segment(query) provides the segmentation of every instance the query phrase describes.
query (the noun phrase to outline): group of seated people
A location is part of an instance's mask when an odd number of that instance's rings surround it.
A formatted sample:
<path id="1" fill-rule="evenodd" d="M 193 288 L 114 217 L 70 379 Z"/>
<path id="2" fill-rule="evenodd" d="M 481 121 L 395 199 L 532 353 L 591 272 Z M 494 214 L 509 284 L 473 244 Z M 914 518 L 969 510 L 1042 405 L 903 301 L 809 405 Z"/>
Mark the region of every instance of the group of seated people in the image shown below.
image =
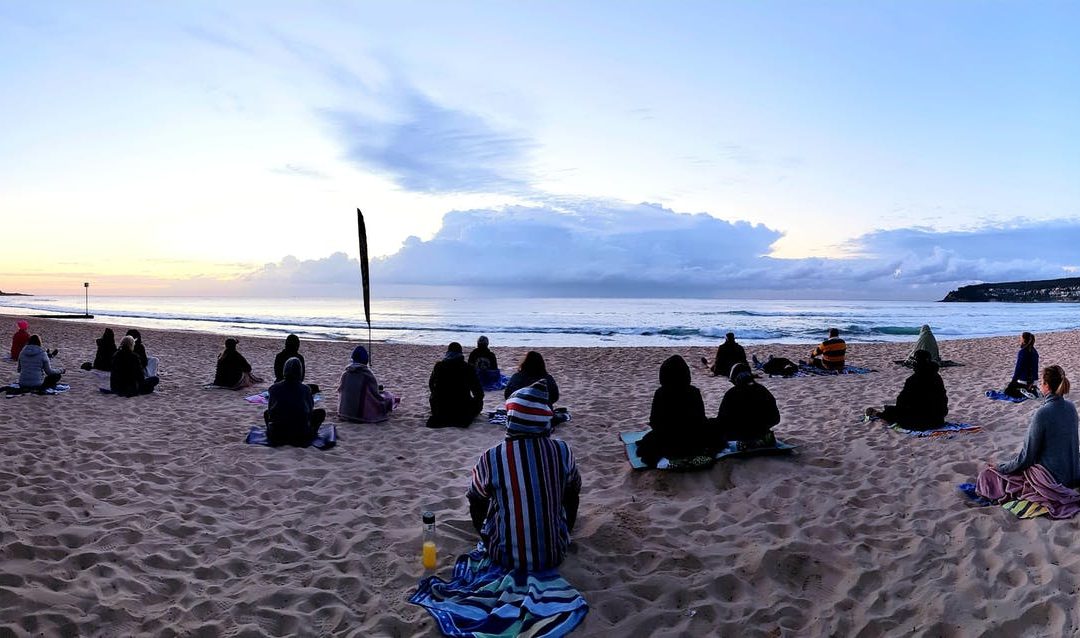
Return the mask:
<path id="1" fill-rule="evenodd" d="M 152 393 L 160 380 L 157 374 L 158 358 L 148 356 L 139 329 L 129 329 L 117 347 L 113 328 L 105 328 L 101 337 L 95 339 L 96 347 L 94 361 L 82 363 L 81 368 L 87 370 L 98 370 L 110 373 L 110 391 L 120 396 L 129 397 Z"/>

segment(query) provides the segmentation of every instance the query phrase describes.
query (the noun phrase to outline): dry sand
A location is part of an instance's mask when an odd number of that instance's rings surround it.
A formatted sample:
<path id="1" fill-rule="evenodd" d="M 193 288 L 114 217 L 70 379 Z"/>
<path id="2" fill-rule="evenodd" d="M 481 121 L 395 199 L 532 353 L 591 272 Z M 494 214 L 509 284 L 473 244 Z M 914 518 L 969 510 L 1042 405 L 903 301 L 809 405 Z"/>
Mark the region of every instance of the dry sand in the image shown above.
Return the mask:
<path id="1" fill-rule="evenodd" d="M 0 636 L 257 635 L 431 636 L 436 633 L 426 611 L 406 602 L 419 576 L 420 511 L 438 512 L 441 574 L 447 577 L 455 557 L 475 544 L 464 495 L 470 469 L 481 452 L 501 439 L 501 429 L 480 420 L 467 430 L 426 430 L 427 375 L 442 348 L 375 344 L 372 364 L 385 386 L 403 396 L 401 408 L 387 424 L 340 424 L 340 445 L 328 452 L 246 446 L 242 439 L 263 409 L 243 402 L 244 392 L 205 390 L 222 336 L 142 329 L 148 352 L 161 358 L 162 382 L 153 396 L 125 399 L 98 393 L 100 379 L 77 366 L 90 358 L 103 325 L 31 320 L 48 347 L 60 347 L 68 394 L 0 399 Z M 908 345 L 851 345 L 849 363 L 877 369 L 870 375 L 762 380 L 778 398 L 783 419 L 777 435 L 800 446 L 796 457 L 722 461 L 709 471 L 688 474 L 630 471 L 617 432 L 644 428 L 659 365 L 670 353 L 684 355 L 711 413 L 729 382 L 706 375 L 697 360 L 712 347 L 542 349 L 574 420 L 557 433 L 575 449 L 584 484 L 578 526 L 562 574 L 586 597 L 591 609 L 577 636 L 845 635 L 1066 635 L 1079 629 L 1080 556 L 1075 551 L 1078 521 L 1019 520 L 1000 509 L 971 507 L 955 489 L 988 460 L 1017 452 L 1037 401 L 1016 405 L 986 400 L 984 390 L 1003 386 L 1011 373 L 1016 338 L 942 342 L 942 356 L 967 364 L 942 371 L 950 395 L 951 419 L 977 423 L 983 432 L 933 440 L 910 439 L 859 419 L 864 407 L 892 399 L 908 372 L 890 362 L 905 355 Z M 330 420 L 336 422 L 336 382 L 354 343 L 304 342 L 309 380 L 322 385 Z M 1079 373 L 1080 333 L 1038 335 L 1041 361 Z M 280 341 L 242 337 L 240 347 L 259 373 L 269 376 Z M 804 357 L 807 346 L 752 346 L 749 353 Z M 525 351 L 492 344 L 505 370 Z M 0 363 L 3 380 L 14 380 L 14 363 Z M 5 343 L 14 318 L 2 317 Z M 501 403 L 489 393 L 488 410 Z"/>

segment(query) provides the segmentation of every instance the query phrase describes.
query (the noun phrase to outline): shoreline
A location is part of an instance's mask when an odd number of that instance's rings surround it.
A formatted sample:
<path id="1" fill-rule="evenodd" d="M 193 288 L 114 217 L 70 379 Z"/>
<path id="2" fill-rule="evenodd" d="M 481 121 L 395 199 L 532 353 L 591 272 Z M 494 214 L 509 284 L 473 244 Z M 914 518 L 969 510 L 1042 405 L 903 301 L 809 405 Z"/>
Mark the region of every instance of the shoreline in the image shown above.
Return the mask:
<path id="1" fill-rule="evenodd" d="M 161 358 L 161 384 L 153 395 L 127 399 L 97 393 L 100 377 L 77 366 L 93 358 L 94 342 L 107 323 L 36 320 L 31 325 L 59 355 L 69 393 L 0 399 L 0 554 L 5 568 L 0 590 L 0 632 L 93 635 L 254 632 L 268 634 L 436 636 L 426 612 L 405 602 L 422 573 L 419 563 L 420 512 L 437 512 L 440 576 L 448 577 L 455 558 L 476 543 L 464 494 L 478 454 L 502 439 L 502 429 L 481 419 L 465 430 L 427 430 L 427 377 L 444 346 L 380 343 L 373 348 L 373 366 L 381 382 L 403 400 L 387 424 L 342 424 L 336 417 L 336 381 L 357 341 L 301 340 L 309 380 L 321 385 L 329 421 L 339 424 L 340 443 L 332 450 L 269 449 L 241 443 L 249 426 L 261 421 L 261 408 L 242 401 L 248 391 L 203 390 L 226 334 L 140 328 L 149 354 Z M 974 508 L 956 491 L 989 458 L 1001 460 L 1018 452 L 1037 402 L 1010 404 L 987 400 L 982 391 L 1003 386 L 1012 372 L 1016 336 L 943 341 L 942 356 L 966 365 L 941 370 L 950 396 L 950 419 L 980 424 L 982 432 L 932 440 L 912 439 L 859 420 L 865 407 L 891 401 L 910 371 L 890 363 L 906 355 L 911 343 L 854 344 L 848 362 L 878 371 L 867 375 L 760 380 L 776 396 L 782 417 L 776 436 L 799 446 L 796 456 L 722 461 L 706 472 L 630 471 L 617 432 L 644 429 L 660 363 L 672 353 L 686 357 L 711 417 L 730 382 L 706 375 L 697 358 L 715 353 L 712 346 L 539 347 L 574 419 L 555 432 L 573 448 L 584 483 L 574 542 L 560 572 L 589 602 L 590 612 L 574 636 L 727 635 L 739 632 L 810 635 L 1071 633 L 1078 625 L 1070 613 L 1073 589 L 1080 587 L 1080 567 L 1072 550 L 1075 521 L 1019 520 L 998 507 Z M 1080 331 L 1037 334 L 1041 365 L 1059 363 L 1080 378 Z M 284 339 L 241 336 L 239 349 L 265 378 Z M 806 345 L 750 345 L 747 354 L 805 357 Z M 493 346 L 505 373 L 530 348 Z M 487 394 L 485 411 L 502 403 L 501 393 Z M 9 381 L 15 365 L 0 363 Z"/>

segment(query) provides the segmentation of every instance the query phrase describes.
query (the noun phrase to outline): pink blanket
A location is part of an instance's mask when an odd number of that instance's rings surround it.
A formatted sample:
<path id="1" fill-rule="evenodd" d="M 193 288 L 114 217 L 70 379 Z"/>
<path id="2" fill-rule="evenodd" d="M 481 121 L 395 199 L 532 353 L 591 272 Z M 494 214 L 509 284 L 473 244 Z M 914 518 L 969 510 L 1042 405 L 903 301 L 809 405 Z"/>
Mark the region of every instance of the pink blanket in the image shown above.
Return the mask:
<path id="1" fill-rule="evenodd" d="M 1041 465 L 1035 465 L 1018 474 L 1006 475 L 999 473 L 993 466 L 988 466 L 982 470 L 978 476 L 976 490 L 978 494 L 998 503 L 1005 498 L 1026 500 L 1043 505 L 1047 508 L 1049 517 L 1056 519 L 1064 519 L 1074 517 L 1080 510 L 1080 493 L 1057 482 L 1055 478 Z"/>

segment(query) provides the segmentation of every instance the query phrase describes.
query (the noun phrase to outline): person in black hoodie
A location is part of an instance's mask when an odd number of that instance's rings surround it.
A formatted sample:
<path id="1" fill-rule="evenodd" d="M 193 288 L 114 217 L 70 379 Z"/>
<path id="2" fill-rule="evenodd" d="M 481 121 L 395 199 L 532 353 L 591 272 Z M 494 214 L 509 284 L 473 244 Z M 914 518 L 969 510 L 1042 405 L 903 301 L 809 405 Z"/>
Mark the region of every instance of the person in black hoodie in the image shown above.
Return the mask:
<path id="1" fill-rule="evenodd" d="M 102 336 L 96 340 L 97 350 L 93 361 L 88 367 L 85 363 L 82 365 L 83 369 L 95 369 L 105 371 L 112 371 L 113 358 L 117 351 L 117 347 L 115 339 L 113 328 L 105 328 Z"/>
<path id="2" fill-rule="evenodd" d="M 225 342 L 225 349 L 218 357 L 213 385 L 236 390 L 249 386 L 262 380 L 253 374 L 251 365 L 236 349 L 239 340 L 228 338 Z"/>
<path id="3" fill-rule="evenodd" d="M 724 395 L 715 418 L 710 429 L 711 441 L 714 447 L 721 450 L 732 440 L 750 447 L 762 447 L 775 446 L 775 438 L 770 430 L 781 421 L 775 398 L 765 386 L 757 384 L 747 363 L 737 363 L 730 370 L 729 377 L 733 385 Z"/>
<path id="4" fill-rule="evenodd" d="M 267 428 L 267 438 L 270 446 L 290 445 L 301 447 L 309 446 L 318 434 L 319 428 L 325 418 L 325 409 L 314 409 L 314 401 L 310 389 L 302 383 L 303 365 L 299 358 L 292 357 L 285 362 L 283 368 L 283 380 L 272 385 L 268 391 L 268 408 L 264 413 L 264 418 Z"/>
<path id="5" fill-rule="evenodd" d="M 429 381 L 431 415 L 427 421 L 427 427 L 467 427 L 483 409 L 484 390 L 481 386 L 474 368 L 466 362 L 461 345 L 456 342 L 451 342 L 443 359 L 434 365 Z"/>
<path id="6" fill-rule="evenodd" d="M 638 456 L 649 465 L 655 467 L 660 458 L 684 458 L 708 453 L 705 428 L 706 419 L 702 397 L 698 388 L 692 385 L 690 368 L 681 356 L 675 355 L 662 362 L 659 372 L 660 387 L 654 393 L 649 420 L 650 431 L 638 443 Z"/>
<path id="7" fill-rule="evenodd" d="M 159 381 L 157 376 L 145 377 L 142 362 L 134 351 L 135 339 L 129 335 L 122 338 L 119 348 L 114 355 L 111 366 L 110 387 L 112 393 L 126 397 L 152 393 Z"/>
<path id="8" fill-rule="evenodd" d="M 296 334 L 291 334 L 286 337 L 285 342 L 284 349 L 276 355 L 274 363 L 275 382 L 281 382 L 284 378 L 284 365 L 289 358 L 298 358 L 301 364 L 301 381 L 306 375 L 306 364 L 303 356 L 299 353 L 300 341 Z"/>
<path id="9" fill-rule="evenodd" d="M 872 407 L 865 410 L 868 417 L 877 417 L 906 429 L 920 431 L 935 429 L 943 424 L 948 413 L 948 400 L 943 381 L 938 372 L 939 365 L 931 360 L 931 354 L 923 349 L 913 353 L 914 363 L 913 374 L 907 378 L 901 391 L 897 397 L 895 405 L 887 405 L 881 410 Z"/>
<path id="10" fill-rule="evenodd" d="M 713 363 L 709 365 L 708 360 L 702 357 L 702 362 L 709 367 L 714 376 L 728 376 L 732 366 L 738 363 L 747 363 L 747 357 L 744 349 L 740 344 L 736 343 L 734 333 L 730 332 L 726 334 L 724 342 L 718 346 Z"/>

